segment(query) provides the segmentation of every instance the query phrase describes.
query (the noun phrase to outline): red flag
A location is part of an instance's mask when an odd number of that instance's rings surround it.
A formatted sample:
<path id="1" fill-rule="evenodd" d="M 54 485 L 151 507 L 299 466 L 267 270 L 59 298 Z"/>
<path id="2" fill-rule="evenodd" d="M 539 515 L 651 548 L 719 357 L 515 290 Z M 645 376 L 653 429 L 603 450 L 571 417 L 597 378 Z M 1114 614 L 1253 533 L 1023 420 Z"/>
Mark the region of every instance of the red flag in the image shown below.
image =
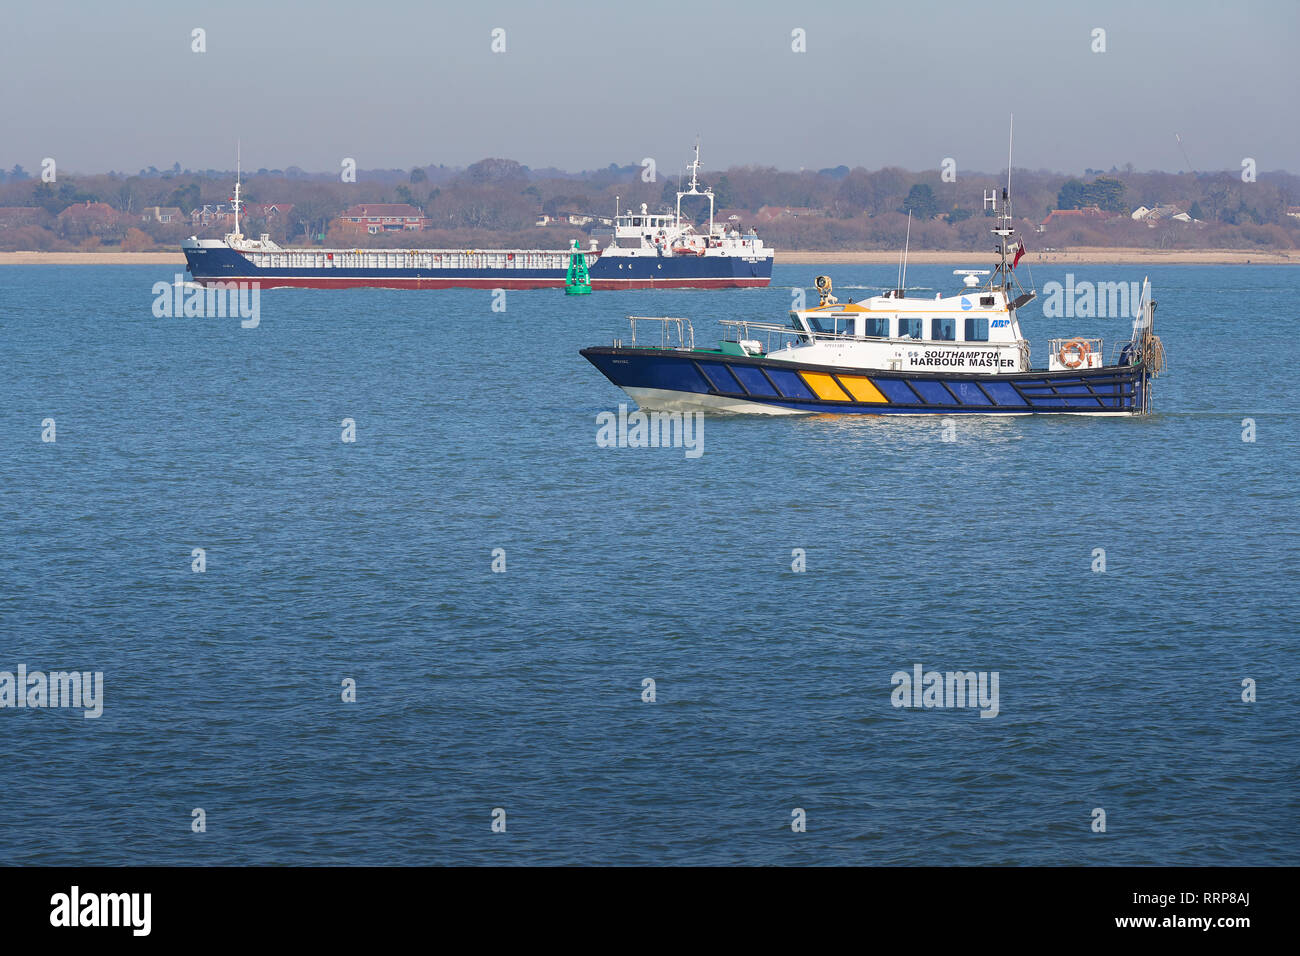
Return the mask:
<path id="1" fill-rule="evenodd" d="M 1023 242 L 1018 242 L 1012 264 L 1013 270 L 1017 265 L 1023 255 L 1024 255 L 1025 249 Z"/>

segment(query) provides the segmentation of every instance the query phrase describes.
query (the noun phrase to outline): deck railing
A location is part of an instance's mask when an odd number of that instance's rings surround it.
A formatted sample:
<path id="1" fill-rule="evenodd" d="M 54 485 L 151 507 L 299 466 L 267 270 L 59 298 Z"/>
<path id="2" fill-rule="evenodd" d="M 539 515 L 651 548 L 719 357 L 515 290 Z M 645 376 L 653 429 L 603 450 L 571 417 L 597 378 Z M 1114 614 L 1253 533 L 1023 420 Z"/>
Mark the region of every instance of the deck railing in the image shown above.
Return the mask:
<path id="1" fill-rule="evenodd" d="M 1103 347 L 1104 343 L 1102 338 L 1078 337 L 1049 339 L 1049 369 L 1055 362 L 1059 362 L 1062 349 L 1074 343 L 1082 343 L 1084 350 L 1074 350 L 1080 357 L 1080 368 L 1091 368 L 1090 355 L 1096 355 L 1102 365 L 1106 365 Z M 1117 356 L 1113 353 L 1111 364 L 1117 364 Z M 1112 353 L 1116 348 L 1112 346 Z"/>
<path id="2" fill-rule="evenodd" d="M 477 269 L 533 269 L 562 270 L 567 268 L 570 253 L 546 250 L 432 250 L 372 249 L 350 250 L 287 250 L 242 252 L 258 268 L 341 268 L 454 270 Z M 598 252 L 582 251 L 590 267 L 598 256 Z"/>
<path id="3" fill-rule="evenodd" d="M 692 350 L 696 347 L 693 327 L 689 319 L 677 317 L 629 316 L 631 331 L 630 347 L 637 347 L 637 322 L 650 322 L 659 323 L 660 343 L 657 347 L 665 349 Z M 674 344 L 672 332 L 675 328 L 676 340 Z M 640 347 L 656 347 L 642 343 Z M 616 345 L 622 344 L 616 341 Z"/>

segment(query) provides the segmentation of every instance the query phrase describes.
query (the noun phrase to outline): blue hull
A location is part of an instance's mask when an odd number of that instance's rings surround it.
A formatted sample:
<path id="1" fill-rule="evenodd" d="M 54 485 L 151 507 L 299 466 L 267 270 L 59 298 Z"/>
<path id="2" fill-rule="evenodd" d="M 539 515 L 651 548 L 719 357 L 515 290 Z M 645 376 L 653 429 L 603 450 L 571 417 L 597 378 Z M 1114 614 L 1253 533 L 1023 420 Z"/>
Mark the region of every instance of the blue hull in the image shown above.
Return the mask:
<path id="1" fill-rule="evenodd" d="M 600 257 L 589 268 L 593 288 L 689 287 L 694 288 L 749 287 L 765 287 L 770 284 L 773 258 L 699 257 L 692 256 L 677 256 Z"/>
<path id="2" fill-rule="evenodd" d="M 487 268 L 346 268 L 327 265 L 320 267 L 258 267 L 240 253 L 228 248 L 183 248 L 189 273 L 199 283 L 238 282 L 257 282 L 266 287 L 345 288 L 368 287 L 426 289 L 467 287 L 518 289 L 564 287 L 567 269 Z M 595 289 L 656 288 L 712 288 L 765 287 L 771 283 L 772 258 L 749 260 L 737 257 L 655 256 L 633 257 L 600 257 L 589 268 L 591 285 Z"/>
<path id="3" fill-rule="evenodd" d="M 657 400 L 672 397 L 681 403 L 743 411 L 783 410 L 812 413 L 849 414 L 1026 414 L 1030 413 L 1133 414 L 1141 412 L 1149 377 L 1142 366 L 1112 366 L 1089 370 L 1035 371 L 995 375 L 886 371 L 807 366 L 755 357 L 741 357 L 716 351 L 598 347 L 581 350 L 582 354 L 614 384 L 634 395 L 652 393 Z"/>

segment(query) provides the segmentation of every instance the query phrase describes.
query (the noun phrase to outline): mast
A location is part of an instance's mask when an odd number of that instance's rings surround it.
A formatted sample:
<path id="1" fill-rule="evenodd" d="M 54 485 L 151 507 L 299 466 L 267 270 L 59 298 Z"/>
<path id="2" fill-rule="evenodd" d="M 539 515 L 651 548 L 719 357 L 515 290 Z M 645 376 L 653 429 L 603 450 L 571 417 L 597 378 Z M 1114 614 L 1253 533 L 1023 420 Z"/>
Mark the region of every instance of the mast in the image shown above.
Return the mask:
<path id="1" fill-rule="evenodd" d="M 900 257 L 899 280 L 898 290 L 895 297 L 900 299 L 905 297 L 906 260 L 910 244 L 910 226 L 912 218 L 912 214 L 909 209 L 906 237 L 904 249 Z"/>
<path id="2" fill-rule="evenodd" d="M 1005 295 L 1009 296 L 1010 286 L 1010 278 L 1007 263 L 1007 248 L 1008 242 L 1015 232 L 1012 221 L 1010 196 L 1011 180 L 1011 163 L 1013 136 L 1013 114 L 1009 136 L 1007 186 L 1003 189 L 1001 214 L 995 220 L 996 226 L 990 231 L 999 237 L 998 252 L 1000 257 L 999 274 L 1001 278 L 1001 288 Z"/>
<path id="3" fill-rule="evenodd" d="M 242 165 L 241 148 L 241 143 L 237 139 L 237 175 L 233 197 L 231 201 L 234 214 L 234 229 L 232 235 L 238 238 L 242 238 L 239 221 L 240 217 L 240 210 L 242 205 L 241 192 Z"/>
<path id="4" fill-rule="evenodd" d="M 1013 130 L 1014 132 L 1014 115 L 1011 113 L 1009 125 L 1008 173 L 1007 178 L 1007 193 L 1010 194 L 1011 186 L 1012 164 Z"/>
<path id="5" fill-rule="evenodd" d="M 701 191 L 698 187 L 698 170 L 701 164 L 699 159 L 700 145 L 698 137 L 694 149 L 694 160 L 689 164 L 692 174 L 689 189 L 684 191 L 679 190 L 677 194 L 676 213 L 676 226 L 680 228 L 680 212 L 681 200 L 684 196 L 697 195 L 707 196 L 709 203 L 709 234 L 714 233 L 714 196 L 710 187 Z"/>

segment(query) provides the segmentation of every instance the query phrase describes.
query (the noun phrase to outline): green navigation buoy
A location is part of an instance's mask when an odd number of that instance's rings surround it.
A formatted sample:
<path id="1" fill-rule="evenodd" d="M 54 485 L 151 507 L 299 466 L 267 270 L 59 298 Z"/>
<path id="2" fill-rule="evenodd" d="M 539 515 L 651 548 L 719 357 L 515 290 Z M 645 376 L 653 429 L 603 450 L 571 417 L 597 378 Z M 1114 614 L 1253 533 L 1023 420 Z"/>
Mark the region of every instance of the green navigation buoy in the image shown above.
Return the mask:
<path id="1" fill-rule="evenodd" d="M 566 295 L 573 295 L 590 294 L 592 290 L 585 256 L 579 249 L 579 242 L 574 239 L 565 282 L 565 289 Z"/>

